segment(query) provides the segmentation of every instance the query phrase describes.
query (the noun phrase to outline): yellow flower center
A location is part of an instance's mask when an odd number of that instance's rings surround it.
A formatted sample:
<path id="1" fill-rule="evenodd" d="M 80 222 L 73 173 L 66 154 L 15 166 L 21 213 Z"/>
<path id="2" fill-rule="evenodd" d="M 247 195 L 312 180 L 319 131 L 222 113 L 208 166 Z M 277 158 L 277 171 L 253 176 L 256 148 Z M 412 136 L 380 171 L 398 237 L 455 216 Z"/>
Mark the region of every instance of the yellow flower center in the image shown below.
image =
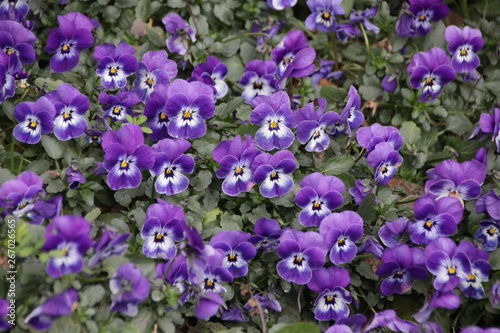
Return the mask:
<path id="1" fill-rule="evenodd" d="M 113 67 L 113 68 L 110 69 L 110 73 L 115 74 L 117 71 L 117 69 Z"/>
<path id="2" fill-rule="evenodd" d="M 230 254 L 229 257 L 229 259 L 233 260 L 237 257 L 233 254 Z"/>
<path id="3" fill-rule="evenodd" d="M 153 84 L 153 80 L 150 78 L 148 78 L 147 81 L 148 84 L 151 85 Z"/>
<path id="4" fill-rule="evenodd" d="M 113 109 L 113 113 L 116 114 L 120 114 L 121 109 L 119 107 L 116 107 Z"/>
<path id="5" fill-rule="evenodd" d="M 65 257 L 68 253 L 69 252 L 67 248 L 63 248 L 65 249 L 62 249 L 62 252 Z"/>
<path id="6" fill-rule="evenodd" d="M 433 225 L 432 221 L 427 221 L 425 224 L 426 227 L 431 227 Z"/>
<path id="7" fill-rule="evenodd" d="M 62 50 L 65 51 L 67 51 L 69 48 L 70 47 L 66 44 L 62 46 Z"/>
<path id="8" fill-rule="evenodd" d="M 237 167 L 235 171 L 235 173 L 241 173 L 243 169 L 241 167 Z"/>
<path id="9" fill-rule="evenodd" d="M 30 126 L 30 127 L 35 128 L 37 127 L 37 122 L 35 121 L 31 121 Z"/>
<path id="10" fill-rule="evenodd" d="M 329 19 L 330 17 L 330 13 L 326 12 L 322 12 L 324 13 L 322 15 L 325 20 Z"/>
<path id="11" fill-rule="evenodd" d="M 15 52 L 14 51 L 12 48 L 8 48 L 6 53 L 9 55 Z"/>
<path id="12" fill-rule="evenodd" d="M 451 266 L 448 270 L 449 274 L 455 274 L 456 272 L 456 271 L 455 267 Z"/>
<path id="13" fill-rule="evenodd" d="M 468 276 L 469 280 L 475 280 L 475 276 L 473 274 L 469 274 Z"/>
<path id="14" fill-rule="evenodd" d="M 467 50 L 466 49 L 462 49 L 460 52 L 461 55 L 463 56 L 467 55 Z"/>
<path id="15" fill-rule="evenodd" d="M 163 239 L 163 234 L 157 234 L 156 237 L 156 239 L 160 239 L 159 240 Z"/>
<path id="16" fill-rule="evenodd" d="M 496 229 L 492 228 L 491 228 L 486 232 L 490 234 L 490 235 L 494 235 L 496 233 Z"/>
<path id="17" fill-rule="evenodd" d="M 427 78 L 426 80 L 427 84 L 431 84 L 433 81 L 433 79 L 431 78 Z"/>
<path id="18" fill-rule="evenodd" d="M 71 116 L 69 112 L 65 113 L 64 113 L 63 117 L 66 119 L 71 117 L 69 116 Z"/>
<path id="19" fill-rule="evenodd" d="M 327 301 L 332 301 L 333 299 L 334 298 L 330 295 L 328 296 L 327 297 Z"/>
<path id="20" fill-rule="evenodd" d="M 271 178 L 275 178 L 277 175 L 278 174 L 274 172 L 271 174 Z"/>
<path id="21" fill-rule="evenodd" d="M 298 257 L 296 258 L 295 259 L 296 262 L 301 262 L 302 260 L 302 258 L 300 257 Z"/>
<path id="22" fill-rule="evenodd" d="M 276 128 L 278 125 L 279 124 L 275 121 L 273 121 L 272 123 L 271 121 L 270 127 L 272 128 Z"/>
<path id="23" fill-rule="evenodd" d="M 213 281 L 209 280 L 206 282 L 207 286 L 212 286 L 213 285 Z"/>
<path id="24" fill-rule="evenodd" d="M 171 174 L 172 172 L 172 170 L 170 169 L 168 169 L 164 172 L 167 174 Z"/>
<path id="25" fill-rule="evenodd" d="M 317 208 L 321 206 L 320 203 L 314 203 L 313 206 L 315 208 Z"/>
<path id="26" fill-rule="evenodd" d="M 165 113 L 161 113 L 163 114 L 160 114 L 160 119 L 164 119 L 168 117 L 167 116 Z"/>
<path id="27" fill-rule="evenodd" d="M 128 162 L 126 161 L 122 161 L 121 163 L 121 167 L 124 168 L 128 166 Z"/>
<path id="28" fill-rule="evenodd" d="M 421 21 L 422 21 L 426 19 L 426 16 L 424 15 L 420 15 L 419 18 Z"/>
<path id="29" fill-rule="evenodd" d="M 190 118 L 191 116 L 191 111 L 187 110 L 189 111 L 185 111 L 183 114 L 183 117 L 186 118 Z"/>

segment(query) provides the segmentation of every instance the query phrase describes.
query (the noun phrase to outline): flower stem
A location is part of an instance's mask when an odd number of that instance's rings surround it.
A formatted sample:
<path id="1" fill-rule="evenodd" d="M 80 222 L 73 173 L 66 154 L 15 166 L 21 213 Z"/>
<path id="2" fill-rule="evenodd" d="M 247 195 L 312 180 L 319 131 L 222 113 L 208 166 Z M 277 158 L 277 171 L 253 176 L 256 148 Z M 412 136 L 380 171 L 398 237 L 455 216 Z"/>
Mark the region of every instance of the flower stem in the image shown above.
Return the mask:
<path id="1" fill-rule="evenodd" d="M 267 36 L 269 39 L 269 35 L 267 33 L 257 32 L 250 32 L 252 33 L 247 33 L 232 37 L 221 41 L 221 43 L 227 43 L 232 41 L 238 39 L 251 36 Z"/>
<path id="2" fill-rule="evenodd" d="M 367 34 L 365 29 L 363 25 L 364 24 L 361 24 L 359 25 L 362 32 L 365 43 L 367 54 L 369 59 L 371 57 L 371 53 L 370 46 Z"/>

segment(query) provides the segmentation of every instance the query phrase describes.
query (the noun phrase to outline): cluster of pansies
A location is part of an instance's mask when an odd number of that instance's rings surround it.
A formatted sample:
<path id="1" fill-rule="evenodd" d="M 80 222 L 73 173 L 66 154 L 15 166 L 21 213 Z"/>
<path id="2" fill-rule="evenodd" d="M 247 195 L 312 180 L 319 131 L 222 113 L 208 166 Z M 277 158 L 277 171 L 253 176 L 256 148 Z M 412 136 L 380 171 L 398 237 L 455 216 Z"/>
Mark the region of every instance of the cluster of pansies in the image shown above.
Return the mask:
<path id="1" fill-rule="evenodd" d="M 56 318 L 70 314 L 78 308 L 80 284 L 67 284 L 71 277 L 108 282 L 108 312 L 136 318 L 149 297 L 162 305 L 161 313 L 181 309 L 203 321 L 218 315 L 222 321 L 247 321 L 254 313 L 264 314 L 284 310 L 275 284 L 298 286 L 299 313 L 302 292 L 314 297 L 308 306 L 327 332 L 368 332 L 382 328 L 400 332 L 443 331 L 431 315 L 435 309 L 458 309 L 466 298 L 482 300 L 489 295 L 493 308 L 500 300 L 500 284 L 489 277 L 493 267 L 489 257 L 498 247 L 500 235 L 500 196 L 485 183 L 489 172 L 487 150 L 480 150 L 472 160 L 460 162 L 441 157 L 427 173 L 427 182 L 411 209 L 387 219 L 381 191 L 390 191 L 391 183 L 403 162 L 402 155 L 414 153 L 405 147 L 402 131 L 393 126 L 366 123 L 367 117 L 358 88 L 348 82 L 345 99 L 334 106 L 324 98 L 306 99 L 293 93 L 300 80 L 340 79 L 344 71 L 331 71 L 337 60 L 318 59 L 309 37 L 301 30 L 290 30 L 272 50 L 267 42 L 281 29 L 282 22 L 254 23 L 259 51 L 269 50 L 267 60 L 254 59 L 242 64 L 238 83 L 226 80 L 231 68 L 214 55 L 186 70 L 192 59 L 191 49 L 197 41 L 197 31 L 178 14 L 171 12 L 162 19 L 167 34 L 166 49 L 183 57 L 182 67 L 164 50 L 142 52 L 142 59 L 135 56 L 137 48 L 128 43 L 94 45 L 99 23 L 78 12 L 57 16 L 58 27 L 49 31 L 44 51 L 53 55 L 48 66 L 55 74 L 71 71 L 80 65 L 80 54 L 93 46 L 93 57 L 87 57 L 100 83 L 95 94 L 87 96 L 77 88 L 64 82 L 29 101 L 19 101 L 13 108 L 13 139 L 34 145 L 47 138 L 73 142 L 86 135 L 95 166 L 91 173 L 79 168 L 82 156 L 68 160 L 64 178 L 73 196 L 88 188 L 87 177 L 108 186 L 105 190 L 117 197 L 131 195 L 132 191 L 149 191 L 150 204 L 139 204 L 142 221 L 131 213 L 129 232 L 122 232 L 123 221 L 115 218 L 113 225 L 68 213 L 62 195 L 45 185 L 47 176 L 26 171 L 0 185 L 0 216 L 19 218 L 44 230 L 37 255 L 28 254 L 25 262 L 44 265 L 48 281 L 56 286 L 45 291 L 44 301 L 23 316 L 24 324 L 39 330 L 49 329 Z M 445 86 L 461 74 L 464 82 L 480 80 L 478 51 L 485 45 L 479 29 L 448 26 L 444 35 L 451 58 L 439 46 L 413 55 L 407 67 L 409 87 L 423 90 L 419 102 L 436 101 Z M 29 77 L 22 69 L 37 59 L 25 1 L 0 5 L 0 103 L 16 94 L 16 83 Z M 192 179 L 202 170 L 216 177 L 214 192 L 235 208 L 240 199 L 272 203 L 272 220 L 259 211 L 236 230 L 199 230 L 192 225 L 212 222 L 210 215 L 227 209 L 216 204 L 201 223 L 188 214 Z M 378 13 L 378 6 L 350 13 L 349 20 L 341 21 L 345 11 L 341 0 L 308 0 L 309 14 L 303 23 L 312 35 L 328 33 L 343 41 L 369 30 L 376 34 L 381 30 L 369 20 Z M 356 313 L 362 296 L 356 265 L 369 264 L 368 275 L 377 281 L 380 298 L 393 301 L 395 294 L 425 293 L 425 301 L 412 320 L 399 318 L 395 311 L 369 306 L 375 314 Z M 409 0 L 395 26 L 399 36 L 425 36 L 450 10 L 439 0 Z M 351 163 L 361 170 L 332 175 L 325 166 L 324 156 L 342 155 L 340 143 L 346 141 L 345 151 L 359 155 Z M 500 110 L 494 106 L 494 114 L 481 114 L 476 132 L 492 133 L 495 145 L 500 153 Z M 225 132 L 217 118 L 224 106 L 220 101 L 234 99 L 234 90 L 239 90 L 246 109 L 231 109 L 229 118 L 238 131 Z M 202 156 L 196 155 L 199 140 L 217 128 L 219 140 Z M 296 220 L 285 220 L 275 208 L 279 201 L 295 201 L 288 205 Z M 263 288 L 250 277 L 257 266 L 271 273 Z M 267 0 L 270 10 L 284 10 L 297 4 L 294 0 Z M 387 92 L 396 92 L 398 74 L 388 74 L 381 84 Z M 154 264 L 154 272 L 127 259 L 136 255 Z M 425 292 L 414 288 L 416 281 L 427 281 Z M 0 330 L 10 330 L 10 324 L 0 317 Z M 6 300 L 0 299 L 0 316 L 5 317 Z M 467 230 L 471 237 L 452 238 L 461 230 Z M 110 269 L 109 262 L 118 257 L 125 260 Z M 473 209 L 478 221 L 464 222 Z M 240 286 L 241 295 L 234 295 L 234 286 Z M 363 209 L 374 205 L 372 216 Z M 479 328 L 469 327 L 462 332 L 474 332 Z M 374 222 L 376 208 L 381 216 Z M 243 215 L 248 207 L 239 207 Z"/>

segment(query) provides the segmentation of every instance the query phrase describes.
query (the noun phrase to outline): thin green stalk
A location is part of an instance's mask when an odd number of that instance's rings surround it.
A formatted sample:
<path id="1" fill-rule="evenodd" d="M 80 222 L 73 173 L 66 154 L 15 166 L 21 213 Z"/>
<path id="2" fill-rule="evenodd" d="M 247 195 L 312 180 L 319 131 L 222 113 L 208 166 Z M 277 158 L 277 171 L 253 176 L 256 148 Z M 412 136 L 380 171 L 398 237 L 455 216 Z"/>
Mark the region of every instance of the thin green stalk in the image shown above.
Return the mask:
<path id="1" fill-rule="evenodd" d="M 483 14 L 483 19 L 486 19 L 486 14 L 488 6 L 488 0 L 486 0 L 484 9 Z"/>
<path id="2" fill-rule="evenodd" d="M 269 35 L 265 33 L 257 32 L 250 32 L 252 33 L 247 33 L 229 38 L 229 39 L 224 40 L 220 43 L 227 43 L 234 40 L 246 37 L 253 36 L 267 36 L 269 39 Z"/>
<path id="3" fill-rule="evenodd" d="M 364 146 L 360 152 L 360 155 L 358 156 L 354 162 L 355 165 L 364 155 L 364 153 L 366 149 L 365 150 Z"/>
<path id="4" fill-rule="evenodd" d="M 371 57 L 371 53 L 370 46 L 367 34 L 365 29 L 363 25 L 363 24 L 358 25 L 360 26 L 361 31 L 364 38 L 366 50 L 369 58 Z"/>
<path id="5" fill-rule="evenodd" d="M 460 5 L 461 13 L 464 18 L 465 19 L 469 19 L 469 13 L 468 4 L 468 0 L 460 0 Z"/>

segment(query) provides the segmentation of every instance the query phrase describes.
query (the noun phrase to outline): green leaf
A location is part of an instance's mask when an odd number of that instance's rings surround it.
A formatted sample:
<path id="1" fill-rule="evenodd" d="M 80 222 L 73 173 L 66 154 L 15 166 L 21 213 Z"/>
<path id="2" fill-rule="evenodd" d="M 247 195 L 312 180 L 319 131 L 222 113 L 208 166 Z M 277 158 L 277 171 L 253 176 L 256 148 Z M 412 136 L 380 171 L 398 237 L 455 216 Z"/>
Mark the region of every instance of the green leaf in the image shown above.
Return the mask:
<path id="1" fill-rule="evenodd" d="M 331 85 L 325 85 L 321 87 L 320 92 L 320 97 L 324 98 L 327 100 L 328 104 L 336 104 L 345 100 L 347 96 L 347 92 L 345 89 L 341 88 Z"/>
<path id="2" fill-rule="evenodd" d="M 204 220 L 203 218 L 203 223 L 205 223 L 215 221 L 220 212 L 220 210 L 219 208 L 215 208 L 215 209 L 211 211 L 206 213 Z"/>
<path id="3" fill-rule="evenodd" d="M 39 175 L 49 170 L 50 166 L 50 164 L 47 160 L 43 160 L 39 159 L 39 160 L 32 161 L 26 168 L 26 171 L 31 171 Z"/>
<path id="4" fill-rule="evenodd" d="M 320 171 L 326 175 L 330 175 L 337 176 L 343 173 L 348 171 L 352 168 L 354 164 L 354 160 L 351 156 L 345 155 L 346 156 L 341 156 L 331 159 L 324 164 Z"/>
<path id="5" fill-rule="evenodd" d="M 101 212 L 100 208 L 97 207 L 95 208 L 85 215 L 85 219 L 89 221 L 90 222 L 95 221 L 97 217 L 101 214 Z"/>
<path id="6" fill-rule="evenodd" d="M 176 331 L 175 326 L 170 318 L 164 317 L 160 317 L 157 321 L 159 328 L 164 332 L 174 332 Z"/>
<path id="7" fill-rule="evenodd" d="M 146 35 L 149 41 L 154 45 L 160 47 L 165 47 L 165 42 L 166 40 L 162 33 L 158 31 L 154 28 L 148 26 L 147 28 L 146 26 L 147 35 Z"/>
<path id="8" fill-rule="evenodd" d="M 114 197 L 117 202 L 121 205 L 125 207 L 128 207 L 132 201 L 132 199 L 129 194 L 124 191 L 120 190 L 116 192 L 115 191 Z"/>
<path id="9" fill-rule="evenodd" d="M 46 189 L 47 192 L 50 193 L 58 193 L 62 192 L 65 188 L 65 183 L 60 179 L 55 179 L 57 180 L 50 181 Z"/>
<path id="10" fill-rule="evenodd" d="M 490 253 L 489 263 L 493 266 L 491 268 L 494 270 L 500 270 L 500 248 L 497 248 L 497 249 L 491 252 Z"/>
<path id="11" fill-rule="evenodd" d="M 425 51 L 427 51 L 434 47 L 438 47 L 442 49 L 446 49 L 446 41 L 444 38 L 444 32 L 446 28 L 446 27 L 442 21 L 440 21 L 435 24 L 431 30 L 427 35 L 424 42 L 423 49 Z"/>
<path id="12" fill-rule="evenodd" d="M 80 302 L 84 303 L 87 307 L 91 307 L 100 302 L 104 297 L 106 292 L 102 285 L 98 284 L 99 285 L 94 285 L 85 287 L 79 294 L 80 296 Z"/>
<path id="13" fill-rule="evenodd" d="M 295 322 L 297 323 L 287 324 L 277 324 L 272 327 L 269 331 L 269 333 L 306 333 L 304 332 L 311 333 L 320 333 L 320 329 L 319 328 L 316 324 L 308 322 Z"/>
<path id="14" fill-rule="evenodd" d="M 230 101 L 226 104 L 227 103 L 223 103 L 218 106 L 217 107 L 215 111 L 215 115 L 220 117 L 223 118 L 230 114 L 243 104 L 244 100 L 244 98 L 240 97 L 235 97 Z"/>
<path id="15" fill-rule="evenodd" d="M 125 8 L 134 7 L 138 4 L 138 0 L 116 0 L 115 2 L 115 6 L 119 8 Z"/>
<path id="16" fill-rule="evenodd" d="M 203 170 L 198 173 L 198 175 L 194 179 L 192 182 L 193 188 L 195 191 L 199 192 L 207 188 L 208 186 L 212 181 L 212 173 L 207 170 Z"/>
<path id="17" fill-rule="evenodd" d="M 363 79 L 363 83 L 364 84 L 359 87 L 359 92 L 363 98 L 363 99 L 368 100 L 373 100 L 377 98 L 381 93 L 382 92 L 381 83 L 381 79 L 374 75 L 364 75 Z"/>
<path id="18" fill-rule="evenodd" d="M 222 22 L 227 24 L 233 20 L 233 11 L 228 7 L 227 7 L 225 3 L 220 3 L 222 4 L 215 4 L 213 11 L 214 15 Z"/>
<path id="19" fill-rule="evenodd" d="M 40 78 L 35 79 L 35 85 L 40 88 L 50 91 L 57 89 L 62 82 L 63 84 L 63 81 L 59 80 L 54 80 L 46 78 L 38 77 Z"/>
<path id="20" fill-rule="evenodd" d="M 343 0 L 341 3 L 341 5 L 344 9 L 344 14 L 347 18 L 351 12 L 353 8 L 354 2 L 354 0 Z"/>
<path id="21" fill-rule="evenodd" d="M 372 267 L 369 263 L 365 261 L 361 261 L 361 262 L 354 267 L 356 267 L 356 271 L 362 276 L 369 279 L 373 280 L 377 280 L 380 278 L 373 272 Z"/>
<path id="22" fill-rule="evenodd" d="M 364 222 L 368 223 L 366 224 L 371 224 L 371 222 L 375 220 L 376 216 L 376 207 L 377 205 L 375 201 L 375 196 L 373 193 L 369 193 L 362 201 L 361 204 L 357 210 L 357 213 L 362 217 Z"/>
<path id="23" fill-rule="evenodd" d="M 406 121 L 402 123 L 400 130 L 402 136 L 407 147 L 410 147 L 420 141 L 421 137 L 421 131 L 419 127 L 412 121 Z"/>
<path id="24" fill-rule="evenodd" d="M 473 125 L 469 119 L 464 115 L 462 114 L 458 114 L 460 115 L 451 115 L 445 119 L 446 127 L 446 129 L 456 134 L 460 135 L 464 135 L 472 133 L 473 127 Z"/>
<path id="25" fill-rule="evenodd" d="M 152 129 L 151 129 L 147 127 L 141 127 L 142 131 L 143 132 L 147 134 L 149 134 L 153 133 Z"/>
<path id="26" fill-rule="evenodd" d="M 63 150 L 59 141 L 54 139 L 47 135 L 42 135 L 41 141 L 42 145 L 47 153 L 49 157 L 56 160 L 61 158 L 63 154 Z"/>
<path id="27" fill-rule="evenodd" d="M 169 0 L 167 1 L 167 5 L 168 7 L 179 8 L 183 8 L 185 7 L 187 2 L 184 0 Z"/>

